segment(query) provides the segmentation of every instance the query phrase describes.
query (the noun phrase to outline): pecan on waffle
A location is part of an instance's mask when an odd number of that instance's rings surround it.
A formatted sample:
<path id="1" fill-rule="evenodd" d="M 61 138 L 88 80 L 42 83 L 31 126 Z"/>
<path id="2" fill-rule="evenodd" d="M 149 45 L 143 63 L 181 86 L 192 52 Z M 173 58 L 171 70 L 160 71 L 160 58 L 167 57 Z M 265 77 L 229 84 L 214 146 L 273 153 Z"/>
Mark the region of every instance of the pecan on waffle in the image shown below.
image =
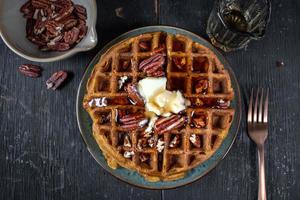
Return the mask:
<path id="1" fill-rule="evenodd" d="M 87 91 L 82 104 L 93 120 L 93 134 L 110 167 L 115 169 L 119 166 L 136 171 L 150 181 L 167 181 L 183 178 L 186 172 L 206 161 L 219 147 L 227 135 L 234 115 L 234 110 L 230 106 L 230 101 L 234 98 L 234 94 L 229 75 L 214 53 L 209 49 L 185 36 L 159 32 L 144 34 L 124 40 L 111 47 L 100 59 L 94 68 L 87 85 Z M 171 91 L 179 91 L 187 102 L 185 108 L 179 112 L 153 116 L 147 111 L 145 98 L 140 94 L 138 86 L 139 82 L 148 77 L 166 77 L 166 90 Z"/>

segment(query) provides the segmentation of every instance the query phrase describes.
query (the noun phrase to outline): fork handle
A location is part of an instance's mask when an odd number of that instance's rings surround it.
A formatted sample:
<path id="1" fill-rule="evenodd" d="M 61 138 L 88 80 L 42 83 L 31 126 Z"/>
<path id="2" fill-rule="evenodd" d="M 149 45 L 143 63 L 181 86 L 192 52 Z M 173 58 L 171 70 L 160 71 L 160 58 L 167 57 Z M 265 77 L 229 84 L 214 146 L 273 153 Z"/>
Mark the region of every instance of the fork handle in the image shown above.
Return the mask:
<path id="1" fill-rule="evenodd" d="M 266 195 L 265 175 L 265 171 L 264 156 L 264 147 L 262 146 L 260 147 L 258 147 L 258 155 L 259 173 L 259 178 L 258 195 L 258 200 L 267 200 Z"/>

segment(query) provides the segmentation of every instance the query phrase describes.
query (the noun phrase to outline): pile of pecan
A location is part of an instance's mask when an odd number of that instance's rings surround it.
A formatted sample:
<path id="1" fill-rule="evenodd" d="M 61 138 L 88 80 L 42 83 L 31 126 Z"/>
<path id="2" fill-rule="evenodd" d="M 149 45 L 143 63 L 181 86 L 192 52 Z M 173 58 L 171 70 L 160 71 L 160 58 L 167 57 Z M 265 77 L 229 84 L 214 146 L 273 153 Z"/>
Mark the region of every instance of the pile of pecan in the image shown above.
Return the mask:
<path id="1" fill-rule="evenodd" d="M 26 36 L 28 40 L 39 46 L 39 49 L 43 51 L 65 51 L 73 47 L 83 39 L 87 32 L 88 26 L 87 28 L 86 23 L 87 15 L 86 10 L 82 5 L 73 4 L 71 0 L 28 0 L 20 9 L 24 16 L 27 20 L 26 29 Z"/>

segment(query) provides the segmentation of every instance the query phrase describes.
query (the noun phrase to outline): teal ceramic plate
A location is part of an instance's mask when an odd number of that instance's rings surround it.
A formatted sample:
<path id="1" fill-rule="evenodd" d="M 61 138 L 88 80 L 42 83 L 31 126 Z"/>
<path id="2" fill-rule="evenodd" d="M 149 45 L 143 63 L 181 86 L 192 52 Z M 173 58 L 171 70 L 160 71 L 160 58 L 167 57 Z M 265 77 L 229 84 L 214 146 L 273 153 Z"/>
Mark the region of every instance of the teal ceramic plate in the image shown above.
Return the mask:
<path id="1" fill-rule="evenodd" d="M 79 86 L 76 105 L 77 118 L 80 131 L 89 151 L 97 162 L 106 170 L 116 177 L 126 182 L 140 187 L 152 189 L 167 189 L 185 185 L 199 179 L 213 169 L 225 156 L 231 147 L 237 135 L 241 116 L 241 100 L 239 86 L 235 76 L 227 61 L 225 59 L 211 44 L 202 38 L 188 31 L 178 28 L 166 26 L 149 26 L 147 27 L 139 28 L 123 34 L 106 45 L 95 57 L 91 62 L 88 67 Z M 86 84 L 91 73 L 95 65 L 98 61 L 101 55 L 107 51 L 111 46 L 125 39 L 149 32 L 154 32 L 156 31 L 161 31 L 173 34 L 180 34 L 185 35 L 195 41 L 211 49 L 217 56 L 229 72 L 235 93 L 235 98 L 231 104 L 235 111 L 235 116 L 232 125 L 226 138 L 220 147 L 213 156 L 199 166 L 188 172 L 184 178 L 175 181 L 163 182 L 149 182 L 136 172 L 122 168 L 119 168 L 115 170 L 111 169 L 108 165 L 92 134 L 92 121 L 87 112 L 82 108 L 82 103 L 86 90 Z"/>

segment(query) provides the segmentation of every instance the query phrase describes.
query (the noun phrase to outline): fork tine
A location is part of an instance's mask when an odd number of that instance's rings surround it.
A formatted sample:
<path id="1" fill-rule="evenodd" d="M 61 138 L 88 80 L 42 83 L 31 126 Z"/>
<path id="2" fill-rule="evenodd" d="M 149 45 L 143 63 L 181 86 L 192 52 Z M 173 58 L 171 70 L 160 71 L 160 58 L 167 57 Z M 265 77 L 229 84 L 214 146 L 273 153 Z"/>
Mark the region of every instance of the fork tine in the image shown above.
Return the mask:
<path id="1" fill-rule="evenodd" d="M 263 122 L 266 123 L 268 122 L 268 103 L 269 89 L 267 89 L 265 101 L 264 106 L 264 111 Z"/>
<path id="2" fill-rule="evenodd" d="M 260 96 L 259 105 L 258 118 L 258 122 L 260 122 L 261 123 L 263 119 L 263 90 L 264 92 L 263 88 L 261 88 L 261 92 Z"/>
<path id="3" fill-rule="evenodd" d="M 253 87 L 251 90 L 251 94 L 249 103 L 248 108 L 248 118 L 247 116 L 248 122 L 252 122 L 253 118 L 252 120 L 252 113 L 253 107 L 252 109 L 253 105 L 252 106 L 253 103 Z"/>
<path id="4" fill-rule="evenodd" d="M 254 123 L 257 122 L 258 112 L 257 114 L 258 110 L 258 101 L 259 91 L 259 87 L 257 90 L 257 94 L 256 95 L 254 107 L 253 120 Z"/>

